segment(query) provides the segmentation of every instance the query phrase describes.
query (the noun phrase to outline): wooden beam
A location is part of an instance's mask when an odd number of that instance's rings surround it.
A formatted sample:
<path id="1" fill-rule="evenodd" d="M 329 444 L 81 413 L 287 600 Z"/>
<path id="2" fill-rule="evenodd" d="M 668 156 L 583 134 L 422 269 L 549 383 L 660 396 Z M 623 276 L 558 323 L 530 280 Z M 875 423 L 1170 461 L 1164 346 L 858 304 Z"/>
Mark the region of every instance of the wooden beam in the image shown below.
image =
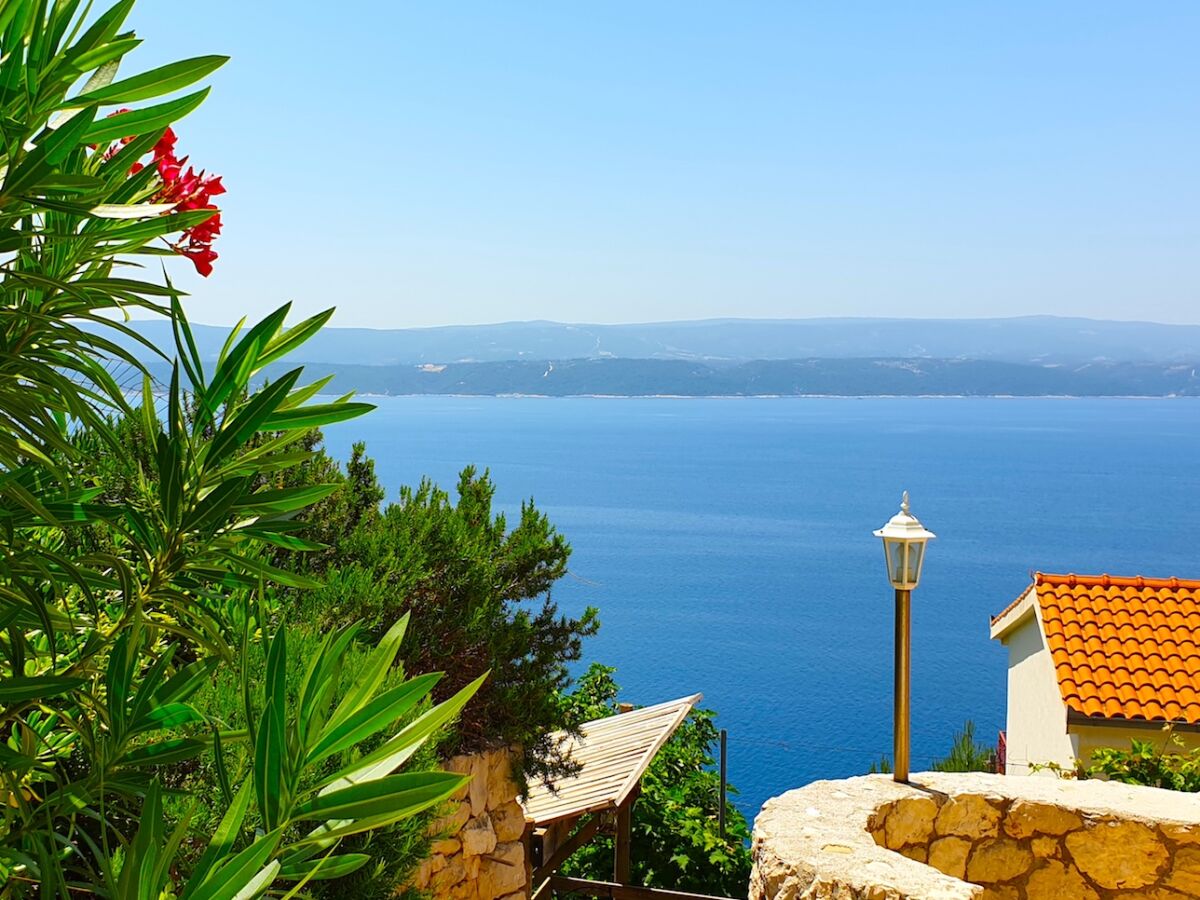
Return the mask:
<path id="1" fill-rule="evenodd" d="M 587 821 L 571 836 L 560 844 L 548 858 L 543 860 L 542 864 L 533 874 L 531 883 L 536 883 L 551 876 L 574 852 L 593 838 L 599 829 L 599 816 L 593 816 Z"/>
<path id="2" fill-rule="evenodd" d="M 558 876 L 553 876 L 550 880 L 551 889 L 556 893 L 576 893 L 595 898 L 611 898 L 611 900 L 730 900 L 728 898 L 613 883 Z"/>
<path id="3" fill-rule="evenodd" d="M 525 886 L 523 891 L 524 897 L 530 900 L 533 896 L 533 873 L 532 864 L 533 842 L 533 825 L 527 822 L 521 837 L 525 875 Z"/>
<path id="4" fill-rule="evenodd" d="M 614 882 L 624 885 L 629 883 L 631 879 L 631 836 L 632 808 L 637 794 L 633 794 L 618 807 L 616 814 L 616 827 L 614 837 L 614 870 L 613 878 Z"/>
<path id="5" fill-rule="evenodd" d="M 553 878 L 548 878 L 534 888 L 532 893 L 531 900 L 550 900 L 553 896 L 554 891 L 553 884 Z"/>

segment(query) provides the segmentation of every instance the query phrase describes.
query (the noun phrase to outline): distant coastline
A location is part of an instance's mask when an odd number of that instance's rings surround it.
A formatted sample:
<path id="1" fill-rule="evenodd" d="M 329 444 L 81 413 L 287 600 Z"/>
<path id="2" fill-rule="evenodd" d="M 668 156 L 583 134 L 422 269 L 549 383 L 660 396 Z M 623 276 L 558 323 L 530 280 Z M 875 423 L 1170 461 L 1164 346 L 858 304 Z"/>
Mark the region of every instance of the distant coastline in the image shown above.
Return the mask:
<path id="1" fill-rule="evenodd" d="M 986 320 L 822 319 L 780 321 L 736 320 L 609 326 L 539 322 L 402 330 L 326 329 L 303 353 L 275 363 L 265 375 L 274 378 L 302 363 L 311 374 L 333 375 L 337 389 L 384 396 L 429 395 L 561 397 L 1173 397 L 1200 396 L 1200 326 L 1037 317 Z M 197 353 L 203 361 L 216 359 L 229 333 L 224 328 L 197 326 Z M 138 329 L 154 346 L 169 347 L 174 341 L 157 322 L 138 322 Z M 148 358 L 141 356 L 160 381 L 170 377 L 163 359 Z"/>
<path id="2" fill-rule="evenodd" d="M 428 395 L 561 397 L 566 396 L 629 397 L 1172 397 L 1200 396 L 1200 366 L 1153 362 L 1098 362 L 1068 366 L 965 359 L 898 358 L 815 358 L 716 363 L 658 359 L 585 359 L 521 360 L 385 366 L 308 362 L 309 373 L 332 374 L 337 389 L 387 396 Z M 275 378 L 296 363 L 282 364 L 268 374 Z"/>

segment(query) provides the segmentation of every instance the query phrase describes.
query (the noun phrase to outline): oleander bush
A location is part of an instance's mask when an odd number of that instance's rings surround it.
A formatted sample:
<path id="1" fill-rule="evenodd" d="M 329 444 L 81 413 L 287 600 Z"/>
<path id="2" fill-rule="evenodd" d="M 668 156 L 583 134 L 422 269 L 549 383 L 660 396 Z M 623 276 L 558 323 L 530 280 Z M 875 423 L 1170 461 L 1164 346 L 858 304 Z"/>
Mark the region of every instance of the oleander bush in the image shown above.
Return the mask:
<path id="1" fill-rule="evenodd" d="M 373 860 L 360 835 L 379 833 L 431 807 L 461 786 L 461 778 L 417 765 L 423 747 L 454 718 L 481 682 L 476 678 L 438 706 L 428 702 L 438 675 L 397 676 L 394 669 L 407 620 L 332 628 L 301 657 L 277 593 L 311 588 L 313 580 L 276 564 L 278 552 L 314 551 L 296 516 L 337 489 L 337 484 L 285 485 L 286 474 L 312 458 L 302 441 L 312 428 L 364 414 L 365 403 L 315 401 L 323 382 L 303 385 L 299 367 L 262 386 L 259 374 L 322 328 L 328 312 L 286 328 L 287 306 L 232 336 L 215 364 L 204 366 L 171 281 L 145 280 L 144 265 L 185 256 L 202 275 L 211 272 L 221 220 L 211 199 L 224 191 L 219 178 L 183 165 L 171 126 L 204 101 L 206 89 L 162 100 L 199 82 L 225 61 L 205 56 L 118 78 L 122 59 L 140 43 L 125 24 L 134 0 L 123 0 L 97 14 L 80 0 L 4 0 L 0 5 L 0 511 L 0 874 L 5 896 L 230 899 L 306 889 L 315 881 L 363 872 Z M 171 318 L 177 343 L 169 383 L 156 388 L 138 360 L 113 337 L 141 340 L 122 320 L 129 310 Z M 224 721 L 203 711 L 197 700 L 218 679 L 240 712 Z M 101 485 L 97 457 L 104 453 L 127 460 L 124 486 Z M 193 790 L 199 767 L 211 768 L 211 789 Z M 140 432 L 141 444 L 126 444 L 130 426 Z"/>

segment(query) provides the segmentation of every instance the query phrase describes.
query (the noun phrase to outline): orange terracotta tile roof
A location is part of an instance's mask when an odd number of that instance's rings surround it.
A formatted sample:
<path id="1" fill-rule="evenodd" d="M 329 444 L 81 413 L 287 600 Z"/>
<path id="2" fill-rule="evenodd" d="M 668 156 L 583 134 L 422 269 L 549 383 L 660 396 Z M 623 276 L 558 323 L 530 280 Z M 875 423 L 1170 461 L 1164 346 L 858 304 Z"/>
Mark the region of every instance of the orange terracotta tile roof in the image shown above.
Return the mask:
<path id="1" fill-rule="evenodd" d="M 1062 697 L 1068 708 L 1088 717 L 1200 724 L 1200 580 L 1064 575 L 1035 573 L 1034 585 L 1047 644 L 1052 656 Z"/>

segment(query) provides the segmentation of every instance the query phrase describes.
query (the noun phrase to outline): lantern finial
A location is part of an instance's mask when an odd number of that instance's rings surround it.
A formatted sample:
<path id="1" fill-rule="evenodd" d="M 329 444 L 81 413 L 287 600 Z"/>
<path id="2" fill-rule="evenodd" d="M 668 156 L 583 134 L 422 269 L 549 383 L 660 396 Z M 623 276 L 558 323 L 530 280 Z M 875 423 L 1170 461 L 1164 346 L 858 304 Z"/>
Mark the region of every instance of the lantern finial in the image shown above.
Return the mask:
<path id="1" fill-rule="evenodd" d="M 901 511 L 905 514 L 909 514 L 910 512 L 909 494 L 907 490 L 904 490 L 902 496 Z"/>

